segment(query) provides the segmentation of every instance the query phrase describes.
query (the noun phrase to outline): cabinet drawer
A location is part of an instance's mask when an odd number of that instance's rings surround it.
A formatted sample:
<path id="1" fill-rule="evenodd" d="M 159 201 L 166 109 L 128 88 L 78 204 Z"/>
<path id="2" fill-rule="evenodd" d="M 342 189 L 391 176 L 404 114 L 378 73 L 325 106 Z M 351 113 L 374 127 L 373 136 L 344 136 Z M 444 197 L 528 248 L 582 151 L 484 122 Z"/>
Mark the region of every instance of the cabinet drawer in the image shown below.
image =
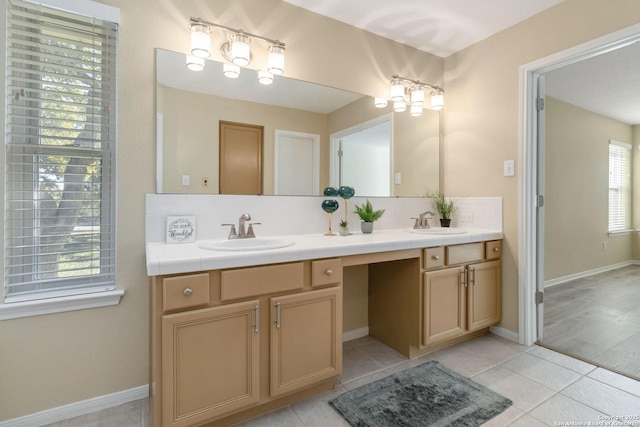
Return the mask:
<path id="1" fill-rule="evenodd" d="M 207 273 L 173 277 L 163 279 L 163 311 L 169 311 L 209 304 L 209 274 Z"/>
<path id="2" fill-rule="evenodd" d="M 459 245 L 447 246 L 446 250 L 447 252 L 447 265 L 453 265 L 474 262 L 484 260 L 485 250 L 485 246 L 484 242 L 477 242 L 479 243 L 474 243 Z"/>
<path id="3" fill-rule="evenodd" d="M 297 263 L 283 264 L 222 271 L 221 274 L 221 300 L 225 301 L 293 290 L 301 290 L 303 287 L 303 263 Z"/>
<path id="4" fill-rule="evenodd" d="M 492 241 L 486 242 L 486 258 L 487 260 L 498 259 L 501 257 L 501 241 L 497 240 L 499 241 Z"/>
<path id="5" fill-rule="evenodd" d="M 314 261 L 312 263 L 312 276 L 311 283 L 312 287 L 316 287 L 330 285 L 337 285 L 341 283 L 343 278 L 341 261 L 340 257 L 335 259 L 330 259 Z"/>
<path id="6" fill-rule="evenodd" d="M 424 268 L 429 269 L 444 266 L 444 259 L 445 261 L 444 252 L 444 247 L 436 247 L 432 248 L 428 248 L 424 250 Z"/>

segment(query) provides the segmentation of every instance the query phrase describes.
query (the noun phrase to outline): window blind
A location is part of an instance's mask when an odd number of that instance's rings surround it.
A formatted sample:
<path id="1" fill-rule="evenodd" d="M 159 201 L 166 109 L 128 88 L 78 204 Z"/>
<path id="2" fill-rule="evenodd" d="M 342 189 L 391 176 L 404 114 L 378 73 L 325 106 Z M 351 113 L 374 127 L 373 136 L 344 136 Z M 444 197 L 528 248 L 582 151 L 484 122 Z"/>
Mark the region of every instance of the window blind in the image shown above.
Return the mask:
<path id="1" fill-rule="evenodd" d="M 5 230 L 5 302 L 10 302 L 115 289 L 115 160 L 116 138 L 116 72 L 117 24 L 19 0 L 8 0 L 7 5 L 7 76 L 5 195 L 6 199 Z"/>
<path id="2" fill-rule="evenodd" d="M 609 144 L 609 215 L 608 226 L 609 232 L 617 232 L 629 230 L 631 225 L 631 145 L 621 142 L 611 140 Z"/>

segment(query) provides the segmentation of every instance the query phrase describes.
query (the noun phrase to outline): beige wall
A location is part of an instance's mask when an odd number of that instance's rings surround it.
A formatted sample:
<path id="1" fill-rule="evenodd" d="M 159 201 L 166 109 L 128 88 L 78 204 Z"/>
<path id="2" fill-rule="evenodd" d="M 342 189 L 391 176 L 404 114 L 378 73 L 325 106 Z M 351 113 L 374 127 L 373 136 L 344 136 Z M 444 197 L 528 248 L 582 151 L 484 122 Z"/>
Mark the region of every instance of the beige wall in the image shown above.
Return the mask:
<path id="1" fill-rule="evenodd" d="M 4 321 L 0 322 L 0 420 L 6 420 L 66 404 L 148 384 L 148 280 L 145 269 L 144 246 L 144 194 L 155 192 L 155 47 L 186 53 L 189 45 L 188 20 L 190 16 L 197 16 L 233 27 L 283 40 L 287 45 L 287 76 L 370 95 L 386 95 L 388 81 L 393 73 L 442 85 L 443 63 L 442 59 L 302 10 L 277 0 L 104 0 L 103 2 L 121 9 L 119 57 L 118 188 L 118 263 L 117 286 L 127 292 L 118 306 Z"/>
<path id="2" fill-rule="evenodd" d="M 608 236 L 608 147 L 610 139 L 632 144 L 632 126 L 590 112 L 547 96 L 545 104 L 545 238 L 544 280 L 549 280 L 631 260 L 631 234 Z"/>
<path id="3" fill-rule="evenodd" d="M 632 179 L 632 196 L 633 200 L 640 200 L 640 125 L 633 126 L 633 139 L 632 143 L 633 147 L 632 152 L 632 163 L 634 167 L 634 171 Z M 632 256 L 634 260 L 640 260 L 640 232 L 637 231 L 632 234 Z M 636 230 L 640 230 L 640 207 L 638 207 L 638 202 L 634 205 L 632 205 L 632 227 Z"/>
<path id="4" fill-rule="evenodd" d="M 503 177 L 503 160 L 518 159 L 519 147 L 519 66 L 640 22 L 640 2 L 633 0 L 618 0 L 606 3 L 606 8 L 601 0 L 568 0 L 523 22 L 445 59 L 444 157 L 443 168 L 445 193 L 449 196 L 503 196 L 504 229 L 503 274 L 503 314 L 502 327 L 518 332 L 518 182 L 516 177 Z M 520 166 L 516 163 L 516 176 Z"/>
<path id="5" fill-rule="evenodd" d="M 502 160 L 518 158 L 518 65 L 640 21 L 640 3 L 635 0 L 617 0 L 602 7 L 602 0 L 571 0 L 445 60 L 301 10 L 277 0 L 135 0 L 103 0 L 108 4 L 121 8 L 118 149 L 118 287 L 127 291 L 119 306 L 5 321 L 0 323 L 0 421 L 73 402 L 148 384 L 148 281 L 144 266 L 144 194 L 155 191 L 155 65 L 154 47 L 185 52 L 188 45 L 187 18 L 195 15 L 226 25 L 284 40 L 287 44 L 287 76 L 376 96 L 386 96 L 389 77 L 396 73 L 442 86 L 446 89 L 444 185 L 448 196 L 503 196 L 505 233 L 503 326 L 517 332 L 517 179 L 502 177 Z"/>

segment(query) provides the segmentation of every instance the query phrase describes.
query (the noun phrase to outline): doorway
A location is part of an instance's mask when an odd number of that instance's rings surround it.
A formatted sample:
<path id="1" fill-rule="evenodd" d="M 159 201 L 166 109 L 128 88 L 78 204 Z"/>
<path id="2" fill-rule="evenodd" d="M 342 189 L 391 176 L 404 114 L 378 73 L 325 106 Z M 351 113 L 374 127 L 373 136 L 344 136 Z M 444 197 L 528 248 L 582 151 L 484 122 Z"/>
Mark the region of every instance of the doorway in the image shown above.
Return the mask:
<path id="1" fill-rule="evenodd" d="M 583 262 L 584 259 L 573 260 L 573 252 L 565 248 L 560 255 L 548 256 L 549 247 L 553 246 L 548 231 L 554 229 L 558 222 L 565 222 L 564 241 L 577 240 L 575 236 L 566 236 L 569 222 L 578 218 L 557 204 L 563 200 L 548 182 L 555 172 L 552 168 L 559 155 L 549 158 L 550 141 L 545 141 L 545 126 L 550 120 L 543 113 L 549 106 L 549 102 L 555 102 L 544 89 L 549 87 L 547 79 L 554 77 L 554 71 L 624 48 L 640 40 L 640 24 L 526 65 L 521 66 L 521 98 L 523 102 L 521 136 L 521 162 L 522 166 L 520 184 L 519 234 L 520 328 L 520 342 L 529 345 L 537 341 L 544 345 L 547 332 L 557 335 L 560 328 L 546 330 L 557 320 L 562 309 L 558 309 L 556 298 L 568 297 L 569 287 L 560 292 L 561 288 L 545 288 L 545 282 L 549 286 L 549 275 L 565 259 L 565 264 Z M 595 218 L 594 207 L 597 200 L 606 205 L 607 165 L 602 179 L 605 193 L 604 199 L 596 195 L 592 185 L 574 189 L 574 193 L 563 198 L 574 202 L 580 191 L 591 190 L 591 209 L 581 209 L 581 215 L 591 218 L 590 228 L 603 221 L 600 214 Z M 569 180 L 575 164 L 585 162 L 585 144 L 572 151 L 572 162 L 560 162 L 562 180 Z M 599 303 L 599 297 L 592 297 L 590 307 L 591 314 L 584 314 L 590 319 L 597 317 L 596 311 L 606 305 Z M 572 355 L 605 366 L 603 360 L 595 360 L 594 353 L 574 354 L 577 345 L 570 351 Z M 546 337 L 549 342 L 557 343 L 576 333 L 574 328 L 586 324 L 573 319 L 573 331 L 564 337 Z M 598 242 L 600 253 L 595 255 L 603 258 L 602 251 L 607 249 L 607 241 L 604 239 Z M 603 272 L 591 269 L 584 274 L 594 284 L 597 278 L 589 274 Z M 606 162 L 608 139 L 599 150 L 603 150 Z M 612 237 L 606 230 L 606 206 L 605 213 L 604 236 Z M 612 273 L 606 281 L 612 284 L 612 278 L 621 272 Z M 565 218 L 560 217 L 552 212 L 562 212 L 566 214 Z M 572 279 L 571 274 L 564 274 L 565 281 Z M 627 264 L 632 264 L 633 257 L 629 255 Z M 592 167 L 589 174 L 599 173 Z M 624 372 L 628 375 L 635 376 L 634 372 Z M 570 322 L 564 326 L 571 330 Z M 544 99 L 544 106 L 537 99 Z M 629 248 L 633 245 L 629 236 Z M 581 234 L 586 234 L 584 226 Z"/>
<path id="2" fill-rule="evenodd" d="M 378 196 L 387 197 L 392 196 L 391 176 L 392 154 L 391 119 L 389 114 L 344 130 L 331 135 L 331 154 L 330 165 L 331 177 L 330 181 L 331 185 L 337 187 L 345 185 L 356 189 L 356 194 L 360 196 Z"/>
<path id="3" fill-rule="evenodd" d="M 320 135 L 276 129 L 275 134 L 274 165 L 274 195 L 297 195 L 306 196 L 319 194 L 320 144 Z"/>

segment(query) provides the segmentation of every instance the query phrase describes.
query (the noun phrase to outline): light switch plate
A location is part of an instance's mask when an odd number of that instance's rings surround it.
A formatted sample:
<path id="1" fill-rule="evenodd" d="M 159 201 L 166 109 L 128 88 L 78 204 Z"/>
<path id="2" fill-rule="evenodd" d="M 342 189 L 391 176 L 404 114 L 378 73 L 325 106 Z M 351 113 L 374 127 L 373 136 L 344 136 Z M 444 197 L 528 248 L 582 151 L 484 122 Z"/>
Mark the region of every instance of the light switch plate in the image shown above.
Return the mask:
<path id="1" fill-rule="evenodd" d="M 181 180 L 183 186 L 189 186 L 190 184 L 190 175 L 182 175 Z"/>
<path id="2" fill-rule="evenodd" d="M 507 177 L 515 176 L 515 161 L 513 160 L 505 160 L 504 163 L 504 176 Z"/>

